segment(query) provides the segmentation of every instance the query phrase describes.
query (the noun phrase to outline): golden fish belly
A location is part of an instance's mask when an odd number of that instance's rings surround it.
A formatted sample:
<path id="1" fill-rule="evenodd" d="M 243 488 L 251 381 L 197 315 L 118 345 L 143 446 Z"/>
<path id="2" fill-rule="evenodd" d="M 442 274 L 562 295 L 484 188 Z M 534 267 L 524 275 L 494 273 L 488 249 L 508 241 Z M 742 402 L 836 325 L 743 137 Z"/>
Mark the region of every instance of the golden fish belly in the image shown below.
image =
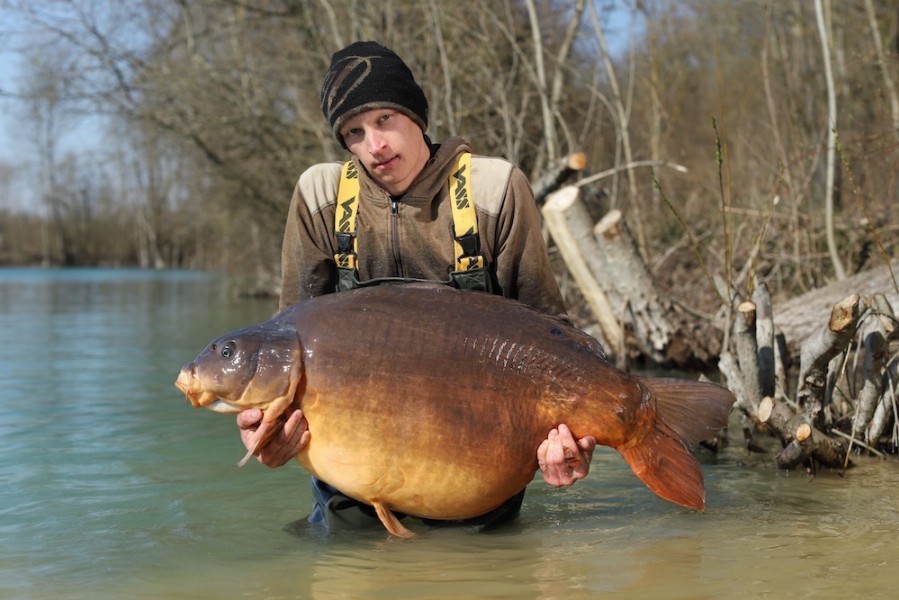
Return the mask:
<path id="1" fill-rule="evenodd" d="M 407 514 L 436 519 L 457 519 L 478 516 L 495 508 L 526 486 L 536 470 L 536 449 L 541 437 L 532 425 L 509 426 L 499 414 L 490 419 L 489 411 L 478 411 L 475 420 L 463 420 L 464 408 L 454 407 L 445 411 L 422 409 L 423 402 L 401 402 L 401 396 L 370 393 L 366 402 L 342 403 L 330 397 L 304 409 L 311 432 L 311 443 L 298 458 L 308 471 L 338 488 L 344 493 L 366 503 L 380 502 Z"/>
<path id="2" fill-rule="evenodd" d="M 379 502 L 410 515 L 439 519 L 458 519 L 478 516 L 491 510 L 527 486 L 537 469 L 536 450 L 551 428 L 564 421 L 578 436 L 593 435 L 612 446 L 627 438 L 634 419 L 634 385 L 609 370 L 612 379 L 602 382 L 603 359 L 577 339 L 568 339 L 554 320 L 526 312 L 521 323 L 518 310 L 496 315 L 492 298 L 476 294 L 470 314 L 454 295 L 445 306 L 440 295 L 427 295 L 430 303 L 405 306 L 403 315 L 392 314 L 393 307 L 366 303 L 364 311 L 355 310 L 348 302 L 345 309 L 297 316 L 304 356 L 303 408 L 311 433 L 310 445 L 298 458 L 306 469 L 350 496 L 367 503 Z M 426 314 L 450 312 L 456 319 L 428 319 Z M 352 334 L 342 337 L 332 335 L 339 326 Z M 476 302 L 486 298 L 486 309 Z"/>

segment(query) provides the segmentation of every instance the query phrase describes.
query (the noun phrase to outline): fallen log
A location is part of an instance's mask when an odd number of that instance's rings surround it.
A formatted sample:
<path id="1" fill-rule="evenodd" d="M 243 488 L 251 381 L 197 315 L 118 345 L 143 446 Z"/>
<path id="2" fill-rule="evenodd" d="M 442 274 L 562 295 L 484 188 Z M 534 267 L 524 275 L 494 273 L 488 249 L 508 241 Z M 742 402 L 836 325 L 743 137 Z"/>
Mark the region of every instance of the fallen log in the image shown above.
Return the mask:
<path id="1" fill-rule="evenodd" d="M 775 324 L 785 335 L 786 340 L 792 345 L 797 345 L 819 328 L 822 321 L 828 318 L 833 306 L 842 299 L 852 294 L 870 298 L 878 294 L 884 295 L 892 306 L 899 307 L 899 289 L 894 278 L 899 272 L 899 258 L 893 260 L 889 266 L 885 265 L 871 269 L 811 291 L 783 302 L 775 304 L 774 319 Z M 795 354 L 797 349 L 791 348 L 791 353 Z"/>
<path id="2" fill-rule="evenodd" d="M 799 414 L 785 402 L 779 401 L 769 396 L 760 400 L 758 411 L 758 421 L 767 427 L 770 432 L 779 438 L 784 446 L 792 441 L 794 432 L 805 421 Z"/>
<path id="3" fill-rule="evenodd" d="M 809 424 L 802 424 L 796 430 L 792 440 L 776 457 L 776 464 L 783 469 L 792 469 L 813 458 L 812 468 L 819 466 L 838 469 L 848 466 L 844 463 L 845 455 L 845 449 L 839 446 L 837 442 L 824 434 L 815 430 Z"/>
<path id="4" fill-rule="evenodd" d="M 621 212 L 613 209 L 596 224 L 593 230 L 605 275 L 604 284 L 615 312 L 627 326 L 634 342 L 643 356 L 658 364 L 664 364 L 669 358 L 665 353 L 671 342 L 675 329 L 671 321 L 673 308 L 656 290 L 651 274 L 640 254 Z"/>
<path id="5" fill-rule="evenodd" d="M 578 199 L 579 193 L 577 187 L 567 186 L 549 196 L 542 208 L 545 223 L 569 271 L 579 286 L 586 301 L 601 328 L 605 341 L 611 346 L 610 351 L 617 355 L 623 347 L 624 337 L 616 316 L 603 289 L 600 285 L 599 278 L 603 277 L 602 266 L 597 263 L 598 249 L 592 233 L 592 224 L 584 206 Z"/>
<path id="6" fill-rule="evenodd" d="M 611 351 L 621 364 L 631 358 L 641 358 L 660 365 L 690 367 L 710 365 L 719 352 L 720 333 L 711 322 L 700 323 L 667 300 L 656 289 L 650 272 L 639 252 L 620 211 L 611 211 L 595 225 L 581 198 L 579 187 L 571 185 L 549 195 L 542 209 L 546 226 L 570 272 L 578 284 L 599 325 Z"/>
<path id="7" fill-rule="evenodd" d="M 766 397 L 759 403 L 759 421 L 767 425 L 770 430 L 782 440 L 783 448 L 775 457 L 777 466 L 784 469 L 794 468 L 807 459 L 812 459 L 822 466 L 833 468 L 842 468 L 849 448 L 841 441 L 832 439 L 825 433 L 816 429 L 806 422 L 803 415 L 798 414 L 785 403 L 776 401 L 771 397 Z"/>

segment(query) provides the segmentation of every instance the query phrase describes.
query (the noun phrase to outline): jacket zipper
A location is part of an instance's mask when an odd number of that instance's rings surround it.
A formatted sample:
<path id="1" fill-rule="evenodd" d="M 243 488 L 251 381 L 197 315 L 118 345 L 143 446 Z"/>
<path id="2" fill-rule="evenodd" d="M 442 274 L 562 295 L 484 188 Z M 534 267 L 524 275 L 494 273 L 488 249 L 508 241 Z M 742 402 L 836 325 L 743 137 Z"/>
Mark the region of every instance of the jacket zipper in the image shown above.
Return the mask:
<path id="1" fill-rule="evenodd" d="M 391 243 L 396 270 L 398 277 L 406 277 L 402 267 L 401 254 L 399 246 L 399 235 L 398 231 L 399 225 L 399 201 L 392 198 L 390 200 L 390 212 L 391 220 L 390 224 L 391 234 Z"/>

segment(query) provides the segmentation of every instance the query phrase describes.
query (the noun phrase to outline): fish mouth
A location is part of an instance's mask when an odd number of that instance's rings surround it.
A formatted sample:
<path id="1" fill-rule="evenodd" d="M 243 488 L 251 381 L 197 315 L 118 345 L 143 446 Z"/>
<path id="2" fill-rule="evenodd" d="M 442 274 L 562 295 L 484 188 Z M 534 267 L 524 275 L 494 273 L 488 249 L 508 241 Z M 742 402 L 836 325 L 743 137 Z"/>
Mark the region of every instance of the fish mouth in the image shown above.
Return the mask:
<path id="1" fill-rule="evenodd" d="M 179 373 L 174 385 L 186 395 L 189 397 L 191 392 L 190 388 L 193 377 L 193 370 L 185 366 Z"/>
<path id="2" fill-rule="evenodd" d="M 213 393 L 203 390 L 199 379 L 196 375 L 196 367 L 192 364 L 188 364 L 183 367 L 178 376 L 174 384 L 177 388 L 183 392 L 193 407 L 206 407 L 221 400 Z"/>

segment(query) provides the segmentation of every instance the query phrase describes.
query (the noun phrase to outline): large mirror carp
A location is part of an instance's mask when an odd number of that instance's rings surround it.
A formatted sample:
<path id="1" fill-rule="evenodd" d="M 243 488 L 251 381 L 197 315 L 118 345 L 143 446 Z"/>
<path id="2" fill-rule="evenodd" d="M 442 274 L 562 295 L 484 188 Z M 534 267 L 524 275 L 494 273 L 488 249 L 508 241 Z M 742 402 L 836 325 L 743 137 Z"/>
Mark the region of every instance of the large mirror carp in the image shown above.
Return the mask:
<path id="1" fill-rule="evenodd" d="M 472 518 L 489 512 L 523 489 L 536 474 L 536 449 L 552 428 L 567 423 L 575 437 L 594 436 L 598 443 L 616 449 L 645 484 L 660 497 L 691 509 L 704 509 L 705 497 L 701 467 L 687 445 L 711 438 L 726 426 L 734 397 L 728 390 L 708 382 L 631 376 L 609 365 L 598 341 L 558 319 L 502 297 L 435 284 L 377 285 L 297 302 L 268 321 L 219 337 L 182 369 L 176 383 L 194 405 L 232 414 L 253 407 L 265 411 L 251 456 L 267 443 L 280 415 L 292 407 L 302 407 L 312 437 L 296 458 L 305 470 L 358 500 L 374 506 L 385 527 L 394 535 L 412 536 L 391 511 L 423 518 L 452 520 Z"/>

